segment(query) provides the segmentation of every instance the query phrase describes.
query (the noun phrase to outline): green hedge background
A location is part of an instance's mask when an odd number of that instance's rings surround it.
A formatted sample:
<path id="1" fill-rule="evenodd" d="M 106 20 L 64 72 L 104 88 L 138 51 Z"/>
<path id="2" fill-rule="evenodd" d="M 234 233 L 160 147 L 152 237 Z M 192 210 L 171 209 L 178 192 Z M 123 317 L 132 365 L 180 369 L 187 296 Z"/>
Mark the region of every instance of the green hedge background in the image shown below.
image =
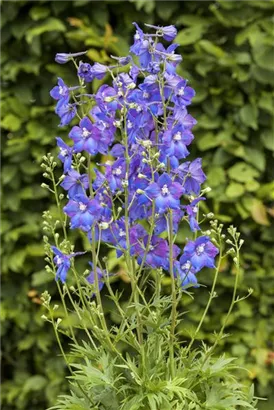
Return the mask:
<path id="1" fill-rule="evenodd" d="M 56 52 L 73 52 L 88 49 L 89 60 L 108 63 L 110 54 L 126 55 L 134 30 L 132 22 L 169 25 L 174 23 L 178 28 L 177 42 L 184 59 L 180 74 L 187 78 L 197 94 L 190 113 L 199 121 L 193 132 L 196 137 L 192 155 L 202 156 L 208 184 L 212 189 L 205 210 L 214 212 L 224 224 L 233 224 L 239 228 L 244 238 L 242 278 L 239 291 L 242 296 L 250 286 L 254 289 L 253 295 L 239 305 L 234 311 L 227 330 L 232 336 L 224 340 L 223 351 L 239 357 L 239 362 L 250 371 L 241 375 L 246 382 L 255 381 L 257 395 L 268 397 L 268 402 L 261 402 L 260 409 L 273 409 L 274 403 L 274 251 L 273 205 L 274 195 L 273 169 L 274 139 L 273 129 L 274 1 L 76 1 L 2 1 L 2 121 L 2 187 L 4 194 L 2 205 L 2 367 L 2 410 L 41 410 L 53 404 L 57 395 L 67 389 L 65 365 L 59 354 L 52 329 L 42 321 L 40 294 L 47 288 L 58 301 L 55 283 L 44 270 L 41 213 L 50 207 L 54 210 L 53 200 L 40 186 L 43 180 L 40 164 L 42 155 L 55 150 L 55 135 L 66 136 L 66 130 L 59 129 L 49 92 L 59 75 L 70 84 L 74 84 L 74 71 L 70 65 L 60 66 L 53 61 Z M 211 343 L 213 331 L 219 328 L 231 298 L 234 271 L 227 261 L 223 266 L 218 288 L 219 298 L 214 301 L 207 321 L 200 336 Z M 208 290 L 201 288 L 196 293 L 195 302 L 182 301 L 183 307 L 189 309 L 186 324 L 197 324 L 208 295 Z M 212 278 L 206 272 L 203 282 L 209 285 Z"/>

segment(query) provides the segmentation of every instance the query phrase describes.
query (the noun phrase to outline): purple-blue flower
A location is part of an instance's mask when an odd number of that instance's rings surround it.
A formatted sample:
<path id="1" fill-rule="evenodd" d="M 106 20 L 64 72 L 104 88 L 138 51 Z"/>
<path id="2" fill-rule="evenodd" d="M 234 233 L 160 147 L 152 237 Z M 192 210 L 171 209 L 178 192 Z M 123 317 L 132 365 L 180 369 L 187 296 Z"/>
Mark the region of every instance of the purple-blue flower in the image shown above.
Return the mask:
<path id="1" fill-rule="evenodd" d="M 69 136 L 74 142 L 74 148 L 75 152 L 79 152 L 86 151 L 90 154 L 93 155 L 97 154 L 99 150 L 99 142 L 101 133 L 93 124 L 88 117 L 84 117 L 80 122 L 79 126 L 74 126 L 70 132 Z M 107 147 L 105 147 L 106 152 Z"/>
<path id="2" fill-rule="evenodd" d="M 172 181 L 171 177 L 167 173 L 163 173 L 159 178 L 158 181 L 149 185 L 145 190 L 146 195 L 151 199 L 155 199 L 155 204 L 157 212 L 163 213 L 169 209 L 180 209 L 180 198 L 183 194 L 183 190 L 182 186 L 178 183 Z"/>
<path id="3" fill-rule="evenodd" d="M 183 254 L 179 260 L 180 261 L 175 261 L 174 266 L 174 272 L 175 276 L 180 278 L 181 284 L 183 287 L 187 286 L 189 287 L 191 285 L 195 287 L 198 287 L 198 281 L 196 276 L 197 270 L 192 264 L 192 263 L 187 254 Z"/>
<path id="4" fill-rule="evenodd" d="M 99 289 L 99 291 L 101 291 L 104 285 L 104 283 L 103 279 L 105 275 L 105 271 L 104 273 L 100 268 L 96 267 L 96 271 L 98 279 Z M 92 262 L 89 262 L 92 268 L 91 272 L 89 274 L 86 279 L 91 285 L 95 286 L 95 274 Z"/>
<path id="5" fill-rule="evenodd" d="M 180 124 L 173 127 L 164 132 L 163 139 L 163 146 L 164 144 L 163 151 L 169 156 L 174 156 L 178 159 L 182 159 L 189 155 L 189 151 L 186 147 L 191 143 L 194 138 L 193 134 L 188 130 L 184 130 L 184 127 Z"/>
<path id="6" fill-rule="evenodd" d="M 175 172 L 178 176 L 177 180 L 183 184 L 186 194 L 189 194 L 193 193 L 198 195 L 200 191 L 201 185 L 206 179 L 206 177 L 201 167 L 202 162 L 201 158 L 197 158 L 191 162 L 189 161 L 182 163 Z"/>
<path id="7" fill-rule="evenodd" d="M 165 40 L 170 42 L 171 41 L 175 38 L 177 34 L 177 30 L 175 26 L 171 25 L 162 27 L 163 26 L 157 26 L 149 24 L 145 24 L 145 26 L 156 29 L 158 35 L 163 36 L 163 37 Z"/>
<path id="8" fill-rule="evenodd" d="M 64 173 L 67 173 L 71 168 L 72 160 L 73 148 L 64 143 L 64 142 L 60 137 L 56 137 L 57 143 L 57 147 L 58 145 L 60 152 L 59 150 L 58 158 L 63 162 L 64 166 Z"/>
<path id="9" fill-rule="evenodd" d="M 184 252 L 185 257 L 187 256 L 191 263 L 197 270 L 201 270 L 203 267 L 214 268 L 215 266 L 214 260 L 216 256 L 219 252 L 217 248 L 213 244 L 208 236 L 201 236 L 194 241 L 190 241 L 185 245 Z"/>
<path id="10" fill-rule="evenodd" d="M 71 53 L 57 53 L 55 57 L 55 61 L 60 64 L 64 64 L 71 60 L 75 57 L 77 57 L 83 55 L 87 53 L 87 51 L 83 51 L 85 52 Z"/>
<path id="11" fill-rule="evenodd" d="M 55 110 L 56 114 L 60 117 L 61 121 L 60 122 L 60 126 L 64 126 L 69 124 L 76 115 L 77 110 L 76 112 L 75 104 L 70 104 L 69 101 L 69 97 L 63 99 L 60 99 L 58 102 Z"/>
<path id="12" fill-rule="evenodd" d="M 92 67 L 89 63 L 85 63 L 81 62 L 80 63 L 78 70 L 78 76 L 84 79 L 84 81 L 88 83 L 89 82 L 93 81 L 94 77 L 94 73 Z"/>
<path id="13" fill-rule="evenodd" d="M 51 248 L 56 256 L 55 256 L 53 260 L 57 268 L 56 276 L 56 280 L 60 279 L 62 283 L 64 283 L 66 279 L 68 270 L 70 269 L 71 263 L 71 258 L 75 256 L 84 254 L 86 252 L 79 252 L 73 253 L 68 255 L 61 252 L 57 247 L 53 246 Z"/>
<path id="14" fill-rule="evenodd" d="M 58 85 L 52 88 L 52 89 L 50 92 L 51 97 L 55 99 L 55 100 L 66 99 L 69 97 L 69 88 L 59 76 L 58 78 Z"/>
<path id="15" fill-rule="evenodd" d="M 91 228 L 94 223 L 100 219 L 101 209 L 100 203 L 95 199 L 90 199 L 84 195 L 75 195 L 74 199 L 70 199 L 67 205 L 63 209 L 66 214 L 70 217 L 71 221 L 71 229 L 79 228 L 84 231 L 88 232 Z"/>
<path id="16" fill-rule="evenodd" d="M 80 174 L 75 170 L 70 170 L 62 182 L 61 185 L 64 189 L 68 191 L 69 198 L 73 198 L 77 195 L 85 194 L 86 190 L 89 186 L 88 174 Z"/>
<path id="17" fill-rule="evenodd" d="M 186 206 L 182 206 L 182 209 L 184 209 L 188 217 L 188 219 L 191 231 L 196 232 L 194 231 L 200 230 L 200 229 L 197 218 L 198 212 L 198 208 L 197 204 L 202 200 L 205 200 L 205 198 L 201 197 L 199 198 L 197 198 L 190 203 L 190 204 Z"/>

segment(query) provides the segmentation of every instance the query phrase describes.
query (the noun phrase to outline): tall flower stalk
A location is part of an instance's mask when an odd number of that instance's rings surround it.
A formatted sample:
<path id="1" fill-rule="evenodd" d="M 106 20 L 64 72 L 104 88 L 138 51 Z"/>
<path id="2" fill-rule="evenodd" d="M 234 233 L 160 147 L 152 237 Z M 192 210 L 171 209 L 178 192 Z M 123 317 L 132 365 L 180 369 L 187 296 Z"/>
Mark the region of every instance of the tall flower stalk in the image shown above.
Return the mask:
<path id="1" fill-rule="evenodd" d="M 192 129 L 196 121 L 187 110 L 196 93 L 176 71 L 182 60 L 181 55 L 176 53 L 177 44 L 167 45 L 175 39 L 177 32 L 174 26 L 163 27 L 146 25 L 150 33 L 146 33 L 134 22 L 136 30 L 129 56 L 115 58 L 111 66 L 77 60 L 86 53 L 57 54 L 56 61 L 61 64 L 72 61 L 76 69 L 79 84 L 69 86 L 60 78 L 49 94 L 57 101 L 55 112 L 59 116 L 61 128 L 71 125 L 66 142 L 58 136 L 59 158 L 63 164 L 63 175 L 56 181 L 53 170 L 58 166 L 50 154 L 44 157 L 45 176 L 52 184 L 42 184 L 54 194 L 63 232 L 63 241 L 56 231 L 58 224 L 49 213 L 45 213 L 44 230 L 54 236 L 54 243 L 50 244 L 49 235 L 45 235 L 47 270 L 54 273 L 67 319 L 69 313 L 64 301 L 69 300 L 81 323 L 85 319 L 89 325 L 82 324 L 87 336 L 87 343 L 83 344 L 77 338 L 71 324 L 69 328 L 75 351 L 84 361 L 91 360 L 94 370 L 79 391 L 81 403 L 95 409 L 201 409 L 202 399 L 196 390 L 190 390 L 191 383 L 184 385 L 188 379 L 183 376 L 184 360 L 191 356 L 197 373 L 201 372 L 211 354 L 223 336 L 226 321 L 210 351 L 201 351 L 199 360 L 192 356 L 192 346 L 201 327 L 215 293 L 216 281 L 224 253 L 222 228 L 214 221 L 209 231 L 200 231 L 199 206 L 209 188 L 200 188 L 206 179 L 199 157 L 189 162 L 190 146 L 194 138 Z M 178 326 L 181 322 L 178 306 L 181 298 L 188 294 L 191 287 L 199 287 L 200 271 L 204 268 L 216 269 L 215 279 L 206 309 L 189 344 L 182 347 L 178 335 Z M 127 308 L 120 303 L 120 296 L 112 290 L 111 278 L 116 272 L 109 272 L 107 257 L 100 258 L 101 250 L 115 249 L 117 260 L 123 261 L 131 286 L 131 294 Z M 121 318 L 120 325 L 108 327 L 100 292 L 105 284 Z M 105 389 L 111 389 L 110 404 L 99 395 L 98 369 L 111 366 L 102 360 L 103 356 L 113 361 L 113 367 L 104 380 Z M 86 251 L 75 252 L 74 247 L 68 240 L 67 228 L 80 230 L 90 244 Z M 70 363 L 58 337 L 58 344 L 78 387 L 83 374 L 84 365 Z M 50 314 L 44 318 L 54 324 L 54 331 L 58 335 L 61 319 L 55 320 L 55 308 L 51 308 L 49 295 L 44 293 L 44 305 Z M 84 254 L 90 257 L 91 268 L 84 274 L 78 273 L 74 260 Z M 190 238 L 185 238 L 185 246 L 181 248 L 176 245 L 176 236 L 184 224 L 188 226 Z M 237 270 L 239 270 L 239 236 L 231 227 L 232 250 L 235 254 Z M 163 275 L 171 277 L 171 297 L 165 297 L 161 291 Z M 94 79 L 108 81 L 91 94 L 89 86 Z M 122 353 L 119 344 L 122 340 L 133 352 L 133 358 Z M 147 290 L 148 279 L 155 277 L 153 297 Z M 237 301 L 237 276 L 233 298 L 229 314 Z M 75 286 L 67 287 L 68 274 L 74 276 Z M 219 253 L 219 260 L 216 268 L 215 258 Z M 124 388 L 119 384 L 122 380 L 125 384 Z M 165 380 L 160 388 L 161 377 Z M 153 388 L 159 397 L 154 397 Z M 204 215 L 209 220 L 213 217 Z"/>

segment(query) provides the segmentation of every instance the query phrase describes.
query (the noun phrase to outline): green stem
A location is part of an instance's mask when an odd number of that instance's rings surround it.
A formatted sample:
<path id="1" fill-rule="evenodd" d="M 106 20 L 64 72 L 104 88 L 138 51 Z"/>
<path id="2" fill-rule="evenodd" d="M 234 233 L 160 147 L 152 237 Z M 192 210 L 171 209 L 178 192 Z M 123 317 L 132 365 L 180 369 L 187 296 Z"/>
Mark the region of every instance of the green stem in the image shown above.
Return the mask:
<path id="1" fill-rule="evenodd" d="M 51 170 L 51 174 L 54 191 L 55 198 L 56 202 L 60 217 L 60 223 L 61 221 L 64 237 L 67 241 L 67 234 L 65 225 L 65 221 L 63 217 L 63 213 L 62 211 L 60 202 L 58 194 L 57 187 L 54 174 L 52 168 Z"/>
<path id="2" fill-rule="evenodd" d="M 240 270 L 240 258 L 238 245 L 236 245 L 236 259 L 237 257 L 236 266 L 236 277 L 235 279 L 233 293 L 231 303 L 228 311 L 226 315 L 221 329 L 214 343 L 208 351 L 203 361 L 202 366 L 203 366 L 207 359 L 211 354 L 214 350 L 223 336 L 225 328 L 227 324 L 230 315 L 233 309 L 236 302 L 237 291 L 239 278 Z"/>
<path id="3" fill-rule="evenodd" d="M 205 309 L 198 325 L 186 350 L 186 355 L 188 354 L 196 338 L 196 337 L 200 330 L 206 316 L 209 308 L 214 297 L 215 297 L 214 294 L 220 268 L 222 257 L 222 247 L 220 247 L 220 253 L 217 268 L 216 266 L 214 278 L 208 301 Z"/>
<path id="4" fill-rule="evenodd" d="M 57 328 L 57 325 L 55 324 L 51 309 L 49 309 L 51 320 L 53 326 L 56 339 L 60 349 L 61 353 L 68 368 L 72 376 L 74 376 L 74 373 L 71 367 L 63 348 L 62 344 L 60 340 L 59 335 Z M 93 403 L 87 394 L 83 389 L 79 382 L 78 382 L 76 378 L 75 381 L 83 394 L 91 404 L 92 406 L 93 404 Z"/>
<path id="5" fill-rule="evenodd" d="M 170 367 L 171 377 L 174 378 L 175 374 L 174 350 L 175 338 L 175 333 L 177 313 L 177 306 L 176 287 L 174 274 L 173 263 L 173 226 L 172 209 L 169 212 L 169 221 L 168 225 L 169 237 L 169 267 L 171 279 L 172 302 L 171 319 L 170 342 L 169 354 L 170 360 Z"/>

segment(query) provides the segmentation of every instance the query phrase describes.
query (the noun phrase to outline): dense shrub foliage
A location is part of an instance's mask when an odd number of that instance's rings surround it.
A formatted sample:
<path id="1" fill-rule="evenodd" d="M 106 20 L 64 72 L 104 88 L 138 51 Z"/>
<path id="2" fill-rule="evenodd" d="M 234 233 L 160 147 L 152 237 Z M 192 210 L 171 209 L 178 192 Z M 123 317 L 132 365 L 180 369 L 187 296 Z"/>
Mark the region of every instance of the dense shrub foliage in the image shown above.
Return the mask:
<path id="1" fill-rule="evenodd" d="M 65 368 L 58 351 L 52 330 L 43 323 L 40 296 L 45 287 L 58 299 L 52 279 L 44 270 L 41 214 L 50 204 L 47 192 L 39 186 L 43 180 L 40 166 L 41 158 L 54 145 L 58 121 L 55 117 L 49 90 L 59 74 L 68 84 L 73 85 L 73 73 L 69 66 L 59 66 L 53 62 L 55 53 L 87 49 L 89 59 L 109 63 L 111 54 L 122 55 L 127 52 L 129 39 L 134 30 L 130 21 L 153 23 L 174 24 L 180 29 L 177 38 L 185 62 L 180 74 L 189 80 L 197 93 L 191 112 L 199 121 L 194 130 L 196 138 L 195 156 L 201 156 L 211 189 L 209 205 L 221 222 L 237 225 L 244 236 L 242 281 L 240 288 L 245 293 L 248 286 L 254 289 L 253 295 L 239 305 L 232 315 L 229 330 L 231 336 L 223 340 L 225 352 L 241 357 L 241 362 L 250 372 L 242 375 L 247 381 L 251 379 L 256 382 L 258 394 L 270 397 L 269 403 L 260 404 L 262 409 L 272 408 L 274 353 L 274 320 L 272 315 L 274 288 L 273 253 L 274 233 L 272 223 L 274 212 L 273 154 L 274 150 L 273 128 L 273 62 L 273 1 L 217 2 L 198 2 L 110 1 L 92 2 L 79 1 L 2 2 L 2 95 L 3 161 L 2 184 L 5 196 L 3 203 L 2 284 L 3 379 L 2 398 L 4 409 L 21 409 L 38 410 L 54 403 L 56 395 L 63 391 Z M 231 298 L 234 271 L 227 261 L 222 268 L 222 275 L 210 316 L 200 336 L 211 342 L 213 333 L 224 316 Z M 208 289 L 200 289 L 194 305 L 189 298 L 181 302 L 189 311 L 187 319 L 197 324 L 208 296 Z M 127 288 L 123 266 L 115 267 L 120 273 L 121 280 L 117 286 Z M 112 322 L 118 319 L 106 297 Z M 211 283 L 210 274 L 204 273 L 203 283 Z M 181 328 L 182 338 L 188 336 Z M 59 136 L 66 137 L 61 128 Z"/>

